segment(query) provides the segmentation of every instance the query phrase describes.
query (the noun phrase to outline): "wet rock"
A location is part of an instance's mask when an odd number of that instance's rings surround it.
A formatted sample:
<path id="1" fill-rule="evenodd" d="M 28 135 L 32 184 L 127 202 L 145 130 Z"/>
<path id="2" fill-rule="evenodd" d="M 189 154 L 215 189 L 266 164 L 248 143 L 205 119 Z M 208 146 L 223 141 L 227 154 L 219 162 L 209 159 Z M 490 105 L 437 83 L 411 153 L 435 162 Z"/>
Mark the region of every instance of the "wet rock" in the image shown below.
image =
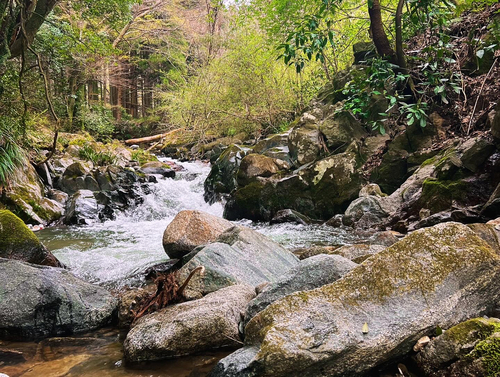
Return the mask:
<path id="1" fill-rule="evenodd" d="M 197 275 L 191 280 L 185 293 L 190 297 L 198 297 L 230 285 L 241 284 L 256 286 L 265 282 L 274 282 L 281 275 L 299 263 L 298 259 L 289 251 L 256 231 L 243 227 L 235 226 L 223 233 L 215 242 L 205 247 L 189 260 L 179 271 L 178 281 L 182 283 L 197 266 L 205 266 L 205 271 L 203 275 Z"/>
<path id="2" fill-rule="evenodd" d="M 89 190 L 79 190 L 71 197 L 67 204 L 66 216 L 64 221 L 66 224 L 87 225 L 99 220 L 99 209 L 98 204 L 93 192 Z"/>
<path id="3" fill-rule="evenodd" d="M 294 224 L 304 225 L 311 224 L 312 220 L 306 216 L 296 211 L 289 209 L 284 209 L 286 210 L 281 210 L 277 212 L 275 216 L 271 220 L 270 224 L 291 223 L 296 223 Z"/>
<path id="4" fill-rule="evenodd" d="M 449 328 L 468 318 L 485 314 L 500 298 L 500 259 L 487 244 L 461 223 L 448 223 L 414 232 L 399 242 L 370 258 L 334 283 L 309 291 L 294 293 L 270 305 L 251 320 L 245 330 L 245 348 L 225 358 L 216 367 L 210 376 L 311 376 L 326 375 L 331 376 L 362 375 L 372 368 L 407 354 L 421 337 L 432 333 L 438 327 Z M 369 331 L 364 335 L 364 324 L 368 325 Z"/>
<path id="5" fill-rule="evenodd" d="M 163 239 L 163 246 L 165 251 L 170 258 L 179 259 L 193 250 L 196 246 L 204 245 L 214 241 L 225 231 L 234 226 L 231 222 L 209 214 L 199 211 L 189 211 L 180 211 L 171 223 L 167 227 L 164 232 Z"/>
<path id="6" fill-rule="evenodd" d="M 358 265 L 339 255 L 317 255 L 301 261 L 297 266 L 290 269 L 274 282 L 269 284 L 259 293 L 257 297 L 250 302 L 246 309 L 244 323 L 245 325 L 257 314 L 274 302 L 294 292 L 310 290 L 332 283 L 357 266 Z"/>
<path id="7" fill-rule="evenodd" d="M 244 186 L 256 180 L 257 177 L 270 177 L 275 174 L 279 172 L 280 168 L 274 159 L 266 156 L 252 153 L 253 154 L 249 154 L 243 158 L 240 164 L 237 175 L 237 181 L 239 185 Z"/>
<path id="8" fill-rule="evenodd" d="M 62 265 L 53 254 L 49 252 L 32 231 L 25 225 L 23 221 L 11 212 L 7 210 L 0 210 L 0 258 L 12 259 L 41 265 L 57 267 L 62 267 Z"/>
<path id="9" fill-rule="evenodd" d="M 157 360 L 196 353 L 201 351 L 230 346 L 237 346 L 239 342 L 238 326 L 241 319 L 241 314 L 250 300 L 255 296 L 254 288 L 244 285 L 235 285 L 210 294 L 199 300 L 179 304 L 171 306 L 141 318 L 128 334 L 124 344 L 124 350 L 126 359 L 133 362 Z"/>
<path id="10" fill-rule="evenodd" d="M 107 324 L 111 321 L 117 302 L 106 290 L 82 281 L 66 270 L 50 267 L 37 266 L 1 258 L 0 263 L 0 275 L 3 277 L 0 282 L 0 288 L 3 293 L 0 302 L 0 338 L 30 339 L 58 335 L 68 335 L 92 330 Z"/>
<path id="11" fill-rule="evenodd" d="M 345 245 L 332 251 L 330 254 L 334 254 L 339 255 L 343 257 L 356 263 L 361 263 L 369 257 L 380 252 L 387 247 L 382 245 L 358 244 L 353 245 Z"/>
<path id="12" fill-rule="evenodd" d="M 233 144 L 224 151 L 213 165 L 204 185 L 205 191 L 204 197 L 207 202 L 212 204 L 226 195 L 235 190 L 237 186 L 236 179 L 236 175 L 242 159 L 248 153 L 249 149 L 238 146 Z"/>
<path id="13" fill-rule="evenodd" d="M 500 342 L 500 320 L 495 318 L 475 318 L 459 324 L 447 330 L 441 335 L 432 340 L 422 351 L 417 354 L 416 359 L 418 364 L 426 374 L 435 377 L 470 376 L 493 376 L 500 371 L 498 364 L 498 346 Z"/>
<path id="14" fill-rule="evenodd" d="M 387 246 L 385 247 L 391 246 L 400 240 L 403 236 L 403 235 L 397 232 L 391 231 L 381 231 L 383 232 L 378 232 L 376 233 L 367 240 L 367 243 L 371 245 L 378 245 Z"/>

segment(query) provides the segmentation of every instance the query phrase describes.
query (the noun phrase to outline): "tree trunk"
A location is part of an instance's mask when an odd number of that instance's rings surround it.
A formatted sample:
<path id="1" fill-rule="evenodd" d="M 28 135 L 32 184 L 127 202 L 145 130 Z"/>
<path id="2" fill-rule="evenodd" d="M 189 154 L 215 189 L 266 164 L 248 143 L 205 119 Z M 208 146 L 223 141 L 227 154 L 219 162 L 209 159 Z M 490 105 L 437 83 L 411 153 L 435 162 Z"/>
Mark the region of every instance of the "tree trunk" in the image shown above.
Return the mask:
<path id="1" fill-rule="evenodd" d="M 382 21 L 381 8 L 379 0 L 368 0 L 368 9 L 370 20 L 370 27 L 373 41 L 379 55 L 390 60 L 390 61 L 395 62 L 395 54 L 390 44 L 384 29 L 384 26 Z"/>

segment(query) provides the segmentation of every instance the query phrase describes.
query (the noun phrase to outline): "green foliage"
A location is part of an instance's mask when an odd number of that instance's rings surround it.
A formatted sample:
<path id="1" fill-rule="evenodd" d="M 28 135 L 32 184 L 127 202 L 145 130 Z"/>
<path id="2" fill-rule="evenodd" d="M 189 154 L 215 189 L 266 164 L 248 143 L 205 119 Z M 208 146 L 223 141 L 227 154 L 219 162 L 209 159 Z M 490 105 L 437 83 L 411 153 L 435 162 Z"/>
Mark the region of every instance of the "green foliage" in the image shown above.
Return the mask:
<path id="1" fill-rule="evenodd" d="M 112 135 L 114 131 L 114 120 L 112 116 L 112 112 L 108 109 L 102 106 L 95 105 L 88 108 L 84 107 L 81 116 L 82 128 L 89 133 L 98 140 L 104 140 L 109 139 Z"/>
<path id="2" fill-rule="evenodd" d="M 299 77 L 291 70 L 276 61 L 275 53 L 254 21 L 237 19 L 232 25 L 225 46 L 225 53 L 211 60 L 207 66 L 199 68 L 196 76 L 192 77 L 176 91 L 164 91 L 163 96 L 164 105 L 162 110 L 168 117 L 170 123 L 180 125 L 195 133 L 201 141 L 210 139 L 217 136 L 233 136 L 242 132 L 248 135 L 256 133 L 267 133 L 292 119 L 301 101 L 307 101 L 312 93 L 305 93 Z"/>
<path id="3" fill-rule="evenodd" d="M 24 152 L 19 145 L 15 133 L 18 125 L 13 122 L 11 118 L 3 117 L 0 116 L 0 187 L 6 185 L 17 167 L 19 167 L 26 162 Z"/>
<path id="4" fill-rule="evenodd" d="M 79 153 L 79 157 L 85 160 L 91 161 L 95 165 L 102 166 L 113 165 L 116 161 L 116 157 L 108 152 L 100 151 L 96 151 L 90 144 L 86 144 L 80 149 Z"/>
<path id="5" fill-rule="evenodd" d="M 158 161 L 158 159 L 152 154 L 142 149 L 138 149 L 132 152 L 132 160 L 136 161 L 141 165 L 145 164 L 145 163 L 154 161 Z"/>

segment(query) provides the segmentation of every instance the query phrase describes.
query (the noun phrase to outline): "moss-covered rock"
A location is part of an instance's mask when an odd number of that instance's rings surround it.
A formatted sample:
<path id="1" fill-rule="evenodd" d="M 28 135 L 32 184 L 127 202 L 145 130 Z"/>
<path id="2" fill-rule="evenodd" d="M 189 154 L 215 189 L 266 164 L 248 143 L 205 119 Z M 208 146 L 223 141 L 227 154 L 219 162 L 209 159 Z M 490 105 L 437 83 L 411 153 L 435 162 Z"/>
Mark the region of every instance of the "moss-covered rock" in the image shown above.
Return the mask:
<path id="1" fill-rule="evenodd" d="M 241 351 L 222 360 L 212 373 L 213 377 L 238 375 L 253 376 L 360 376 L 375 367 L 407 354 L 419 338 L 435 331 L 436 327 L 449 328 L 469 318 L 485 314 L 500 298 L 500 257 L 468 227 L 457 223 L 447 223 L 414 232 L 399 242 L 369 258 L 338 281 L 314 290 L 294 293 L 272 304 L 253 318 L 246 327 L 245 350 L 250 354 L 243 357 Z"/>
<path id="2" fill-rule="evenodd" d="M 35 264 L 58 267 L 62 266 L 60 262 L 45 248 L 35 235 L 24 223 L 21 219 L 8 210 L 0 210 L 0 258 L 13 259 Z"/>
<path id="3" fill-rule="evenodd" d="M 318 129 L 317 118 L 310 114 L 305 113 L 300 120 L 297 126 L 294 127 L 291 132 L 288 139 L 288 146 L 290 155 L 293 161 L 297 163 L 298 166 L 306 164 L 315 161 L 321 154 L 323 152 L 321 144 L 321 131 Z"/>
<path id="4" fill-rule="evenodd" d="M 459 324 L 447 330 L 441 335 L 431 341 L 416 357 L 417 362 L 427 375 L 438 377 L 467 376 L 475 376 L 496 377 L 500 372 L 500 320 L 495 318 L 475 318 Z"/>

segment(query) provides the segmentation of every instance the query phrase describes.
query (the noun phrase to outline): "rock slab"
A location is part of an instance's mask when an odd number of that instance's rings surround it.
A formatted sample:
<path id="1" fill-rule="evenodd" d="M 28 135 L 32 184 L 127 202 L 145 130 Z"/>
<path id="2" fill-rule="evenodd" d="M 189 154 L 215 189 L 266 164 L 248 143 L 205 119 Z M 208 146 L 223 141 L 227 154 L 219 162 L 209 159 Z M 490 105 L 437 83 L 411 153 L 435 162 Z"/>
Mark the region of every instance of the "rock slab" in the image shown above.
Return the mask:
<path id="1" fill-rule="evenodd" d="M 214 369 L 211 376 L 335 376 L 362 375 L 374 367 L 407 354 L 420 337 L 431 334 L 437 327 L 448 328 L 465 320 L 485 313 L 500 299 L 500 259 L 489 246 L 467 227 L 458 223 L 447 223 L 414 232 L 399 242 L 370 258 L 336 282 L 311 291 L 294 293 L 274 303 L 258 314 L 247 324 L 244 350 L 224 358 Z"/>
<path id="2" fill-rule="evenodd" d="M 238 326 L 241 319 L 241 314 L 250 300 L 256 295 L 252 287 L 244 285 L 237 285 L 222 289 L 206 296 L 202 299 L 183 303 L 171 306 L 141 318 L 128 334 L 124 344 L 125 358 L 131 362 L 158 360 L 228 346 L 237 346 L 239 342 Z"/>
<path id="3" fill-rule="evenodd" d="M 179 282 L 181 283 L 185 280 L 192 270 L 199 266 L 205 266 L 205 271 L 203 275 L 196 275 L 190 282 L 186 294 L 190 297 L 198 297 L 230 285 L 243 284 L 254 286 L 267 282 L 273 282 L 292 267 L 297 265 L 300 261 L 292 253 L 263 235 L 248 228 L 238 226 L 234 226 L 222 234 L 214 243 L 207 246 L 193 256 L 179 271 Z"/>
<path id="4" fill-rule="evenodd" d="M 52 267 L 44 267 L 27 264 L 17 261 L 0 258 L 0 313 L 0 338 L 29 339 L 61 335 L 68 335 L 92 330 L 109 323 L 117 306 L 117 300 L 104 289 L 85 282 L 79 279 L 66 270 Z"/>

